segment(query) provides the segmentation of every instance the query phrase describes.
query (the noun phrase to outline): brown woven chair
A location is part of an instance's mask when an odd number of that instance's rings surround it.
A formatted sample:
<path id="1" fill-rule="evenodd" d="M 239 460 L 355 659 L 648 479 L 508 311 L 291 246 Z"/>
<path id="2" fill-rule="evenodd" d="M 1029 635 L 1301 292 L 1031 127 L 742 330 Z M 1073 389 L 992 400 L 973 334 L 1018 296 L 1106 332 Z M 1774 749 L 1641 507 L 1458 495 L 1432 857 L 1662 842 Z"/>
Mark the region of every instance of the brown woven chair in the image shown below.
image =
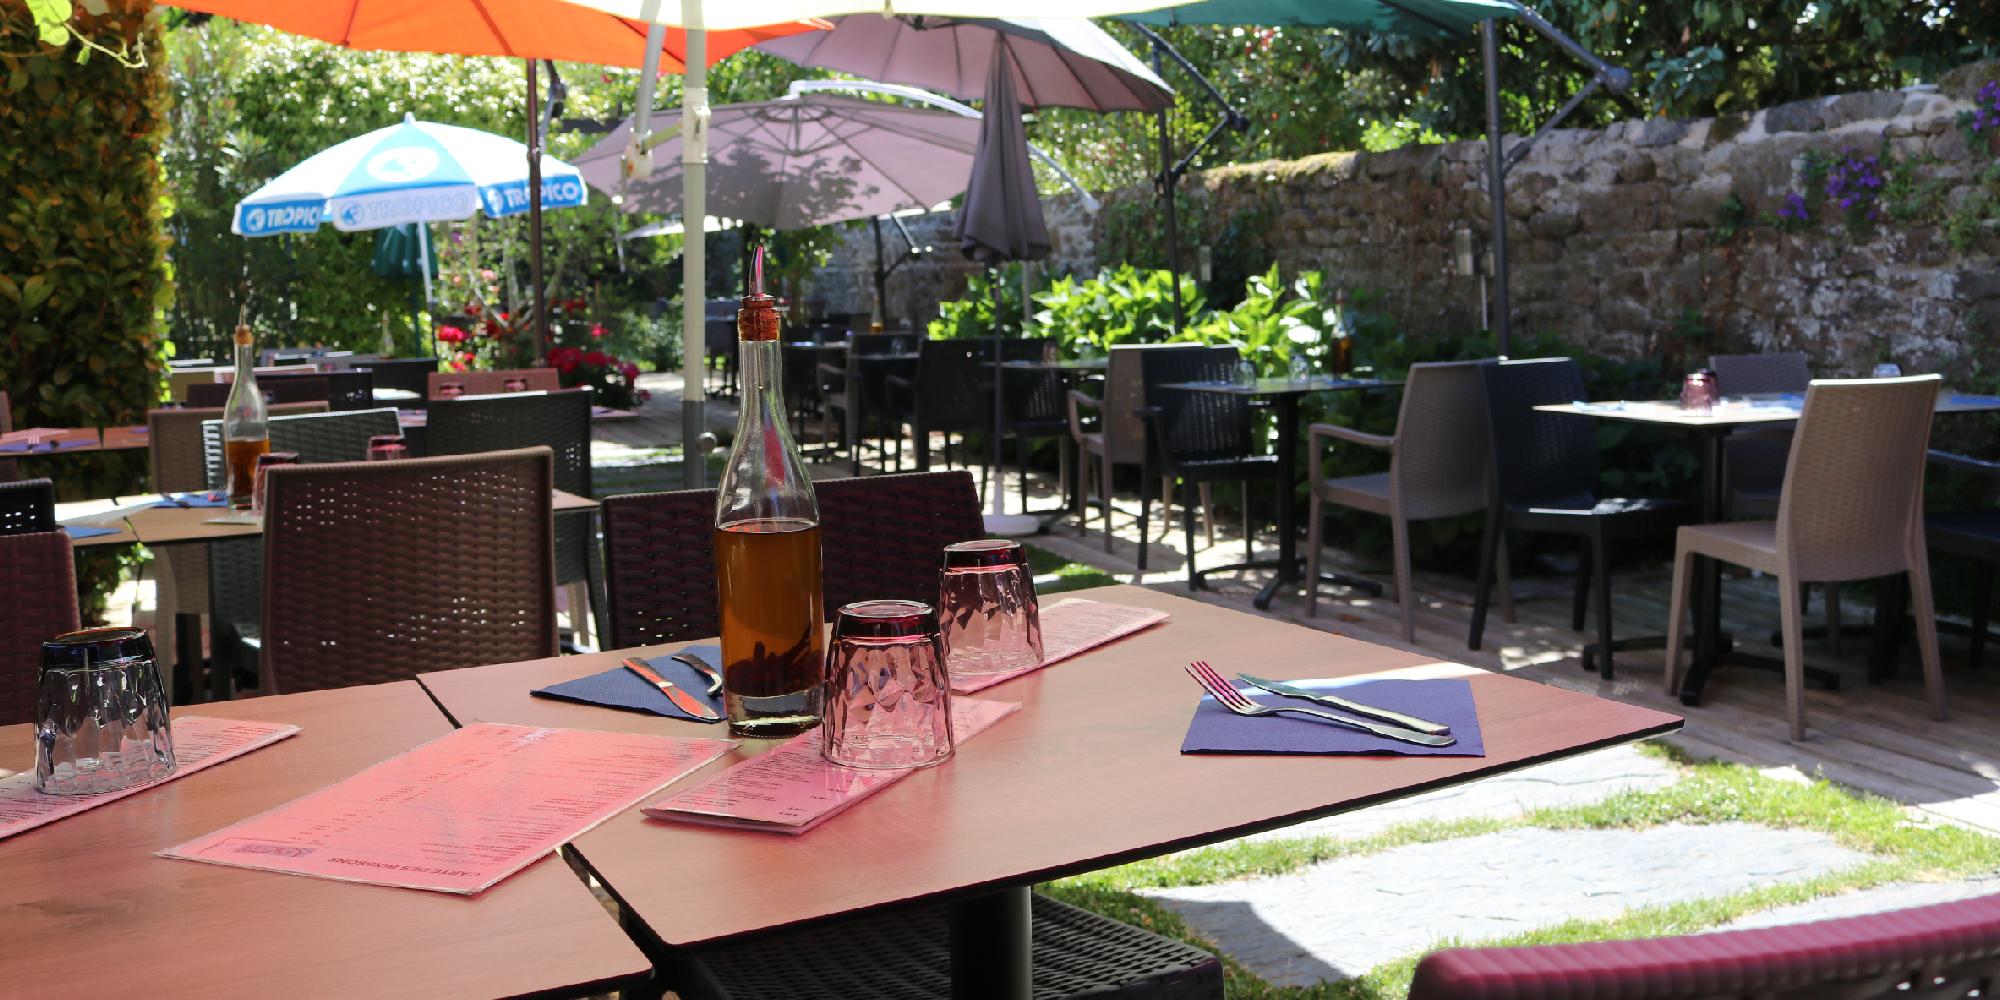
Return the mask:
<path id="1" fill-rule="evenodd" d="M 1800 583 L 1858 580 L 1907 573 L 1916 610 L 1919 646 L 1931 710 L 1936 719 L 1946 716 L 1924 532 L 1922 497 L 1926 449 L 1941 378 L 1931 375 L 1897 379 L 1816 381 L 1811 384 L 1790 452 L 1777 520 L 1680 527 L 1678 534 L 1667 646 L 1666 691 L 1678 691 L 1681 638 L 1694 556 L 1706 556 L 1774 575 L 1780 595 L 1788 715 L 1793 739 L 1804 738 L 1802 618 Z"/>
<path id="2" fill-rule="evenodd" d="M 307 373 L 284 378 L 273 375 L 259 377 L 258 385 L 268 404 L 294 403 L 315 401 L 326 402 L 330 394 L 329 383 L 325 377 L 316 373 Z M 191 407 L 218 408 L 226 406 L 228 396 L 233 386 L 233 382 L 209 382 L 190 385 L 185 400 Z"/>
<path id="3" fill-rule="evenodd" d="M 187 654 L 184 666 L 191 669 L 198 665 L 200 644 L 191 640 L 199 631 L 186 634 L 191 648 L 181 651 L 180 615 L 199 617 L 209 613 L 209 562 L 206 542 L 152 547 L 156 585 L 154 633 L 158 641 L 156 652 L 167 666 L 162 678 L 172 689 L 182 652 Z M 203 421 L 222 419 L 221 408 L 150 409 L 147 419 L 151 490 L 162 493 L 195 492 L 209 489 L 208 462 L 202 432 Z M 268 409 L 271 416 L 326 412 L 326 402 L 275 404 Z M 188 623 L 200 628 L 199 621 Z"/>
<path id="4" fill-rule="evenodd" d="M 815 488 L 821 516 L 825 611 L 830 616 L 845 603 L 871 598 L 902 598 L 935 602 L 943 546 L 985 535 L 971 473 L 963 471 L 898 474 L 817 483 Z M 603 502 L 610 648 L 619 648 L 716 636 L 721 628 L 713 559 L 714 490 L 688 490 L 610 497 Z"/>
<path id="5" fill-rule="evenodd" d="M 1408 523 L 1479 513 L 1488 508 L 1488 452 L 1486 442 L 1466 430 L 1482 425 L 1487 418 L 1479 361 L 1413 364 L 1409 369 L 1395 436 L 1381 436 L 1331 424 L 1313 424 L 1310 429 L 1310 481 L 1312 488 L 1307 556 L 1307 616 L 1316 615 L 1325 505 L 1333 504 L 1390 517 L 1396 598 L 1401 608 L 1403 641 L 1415 642 Z M 1337 440 L 1389 452 L 1389 471 L 1333 479 L 1322 475 L 1323 443 Z M 1514 619 L 1504 545 L 1497 554 L 1501 611 L 1506 622 Z"/>
<path id="6" fill-rule="evenodd" d="M 70 538 L 60 530 L 0 536 L 0 725 L 34 722 L 41 641 L 79 628 L 79 612 Z"/>
<path id="7" fill-rule="evenodd" d="M 547 447 L 456 457 L 275 467 L 266 473 L 262 655 L 266 690 L 290 692 L 410 679 L 419 672 L 552 656 L 557 653 L 552 512 L 553 459 Z"/>
<path id="8" fill-rule="evenodd" d="M 432 371 L 426 375 L 426 398 L 433 400 L 448 398 L 440 393 L 444 387 L 457 386 L 463 395 L 486 395 L 517 391 L 556 391 L 562 388 L 559 374 L 553 367 L 452 373 Z M 525 383 L 525 390 L 510 389 L 507 384 L 510 380 Z"/>
<path id="9" fill-rule="evenodd" d="M 55 494 L 52 481 L 45 477 L 0 483 L 0 535 L 38 533 L 58 530 L 54 515 Z"/>

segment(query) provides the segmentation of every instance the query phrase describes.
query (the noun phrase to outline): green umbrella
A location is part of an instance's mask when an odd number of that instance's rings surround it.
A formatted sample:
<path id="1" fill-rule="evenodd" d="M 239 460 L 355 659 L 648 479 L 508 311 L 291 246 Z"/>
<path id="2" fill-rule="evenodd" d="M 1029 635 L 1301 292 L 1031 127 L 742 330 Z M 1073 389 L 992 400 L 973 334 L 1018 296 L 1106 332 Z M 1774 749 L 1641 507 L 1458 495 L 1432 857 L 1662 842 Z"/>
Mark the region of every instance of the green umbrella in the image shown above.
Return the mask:
<path id="1" fill-rule="evenodd" d="M 1191 4 L 1123 16 L 1125 20 L 1153 25 L 1234 24 L 1273 26 L 1321 27 L 1412 36 L 1446 36 L 1462 34 L 1480 21 L 1516 16 L 1519 9 L 1503 0 L 1203 0 Z"/>
<path id="2" fill-rule="evenodd" d="M 430 249 L 426 224 L 412 223 L 377 229 L 371 269 L 378 275 L 389 278 L 420 278 L 423 290 L 421 303 L 417 302 L 416 289 L 412 287 L 413 309 L 413 327 L 421 325 L 417 314 L 431 301 L 431 283 L 438 273 L 437 259 Z"/>

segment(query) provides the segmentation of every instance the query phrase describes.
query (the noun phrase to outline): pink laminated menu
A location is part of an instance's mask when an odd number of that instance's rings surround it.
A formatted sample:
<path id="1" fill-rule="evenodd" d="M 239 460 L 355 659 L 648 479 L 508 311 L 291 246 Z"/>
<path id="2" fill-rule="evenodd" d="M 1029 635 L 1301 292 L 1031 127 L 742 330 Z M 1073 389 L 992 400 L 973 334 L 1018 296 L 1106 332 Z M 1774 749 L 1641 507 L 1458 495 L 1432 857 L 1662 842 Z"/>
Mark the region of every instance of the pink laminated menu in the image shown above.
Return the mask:
<path id="1" fill-rule="evenodd" d="M 24 772 L 0 779 L 0 840 L 5 838 L 192 774 L 209 766 L 271 744 L 299 732 L 297 725 L 188 716 L 171 721 L 176 763 L 175 771 L 159 780 L 114 791 L 84 796 L 50 795 L 36 791 L 33 772 Z"/>
<path id="2" fill-rule="evenodd" d="M 955 678 L 952 685 L 955 693 L 973 693 L 1037 670 L 1164 621 L 1170 616 L 1166 611 L 1070 598 L 1040 609 L 1039 617 L 1043 638 L 1044 657 L 1040 664 L 1005 673 Z"/>
<path id="3" fill-rule="evenodd" d="M 159 852 L 165 857 L 369 884 L 467 894 L 480 892 L 555 850 L 558 846 L 732 749 L 729 741 L 475 723 L 372 767 L 348 779 L 211 834 Z"/>
<path id="4" fill-rule="evenodd" d="M 804 833 L 871 794 L 912 773 L 908 770 L 863 770 L 832 764 L 820 754 L 820 732 L 817 728 L 790 740 L 767 753 L 735 765 L 716 777 L 644 808 L 645 814 L 658 819 L 794 834 Z M 1020 703 L 961 698 L 952 700 L 954 742 L 962 743 L 1020 708 Z"/>

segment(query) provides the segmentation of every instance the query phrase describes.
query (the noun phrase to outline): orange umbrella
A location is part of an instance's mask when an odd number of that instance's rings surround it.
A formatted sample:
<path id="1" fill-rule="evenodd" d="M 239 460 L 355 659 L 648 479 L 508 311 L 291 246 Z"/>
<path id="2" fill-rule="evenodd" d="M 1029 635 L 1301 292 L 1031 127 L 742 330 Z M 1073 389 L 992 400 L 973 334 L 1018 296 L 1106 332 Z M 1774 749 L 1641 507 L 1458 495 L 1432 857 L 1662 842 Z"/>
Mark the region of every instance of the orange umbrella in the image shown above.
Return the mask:
<path id="1" fill-rule="evenodd" d="M 425 52 L 473 56 L 503 56 L 631 67 L 641 67 L 648 27 L 645 23 L 554 0 L 180 0 L 160 0 L 164 5 L 256 23 L 354 49 Z M 707 58 L 710 64 L 757 42 L 826 27 L 825 22 L 798 22 L 708 33 Z M 685 31 L 676 28 L 667 30 L 659 68 L 663 73 L 684 71 Z"/>

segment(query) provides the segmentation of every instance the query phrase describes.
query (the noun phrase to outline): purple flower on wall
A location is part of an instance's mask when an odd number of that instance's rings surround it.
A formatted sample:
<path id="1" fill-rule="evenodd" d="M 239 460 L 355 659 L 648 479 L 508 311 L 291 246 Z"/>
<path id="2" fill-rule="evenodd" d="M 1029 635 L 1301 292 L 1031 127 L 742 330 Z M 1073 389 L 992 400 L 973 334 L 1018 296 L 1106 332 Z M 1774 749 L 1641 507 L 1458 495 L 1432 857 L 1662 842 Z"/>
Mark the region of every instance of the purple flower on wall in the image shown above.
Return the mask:
<path id="1" fill-rule="evenodd" d="M 1803 194 L 1792 192 L 1786 195 L 1784 203 L 1778 210 L 1778 217 L 1782 220 L 1794 222 L 1809 222 L 1810 212 Z"/>
<path id="2" fill-rule="evenodd" d="M 1974 109 L 1970 127 L 1976 133 L 1990 127 L 2000 126 L 2000 81 L 1994 81 L 1986 84 L 1979 90 L 1974 99 Z"/>

